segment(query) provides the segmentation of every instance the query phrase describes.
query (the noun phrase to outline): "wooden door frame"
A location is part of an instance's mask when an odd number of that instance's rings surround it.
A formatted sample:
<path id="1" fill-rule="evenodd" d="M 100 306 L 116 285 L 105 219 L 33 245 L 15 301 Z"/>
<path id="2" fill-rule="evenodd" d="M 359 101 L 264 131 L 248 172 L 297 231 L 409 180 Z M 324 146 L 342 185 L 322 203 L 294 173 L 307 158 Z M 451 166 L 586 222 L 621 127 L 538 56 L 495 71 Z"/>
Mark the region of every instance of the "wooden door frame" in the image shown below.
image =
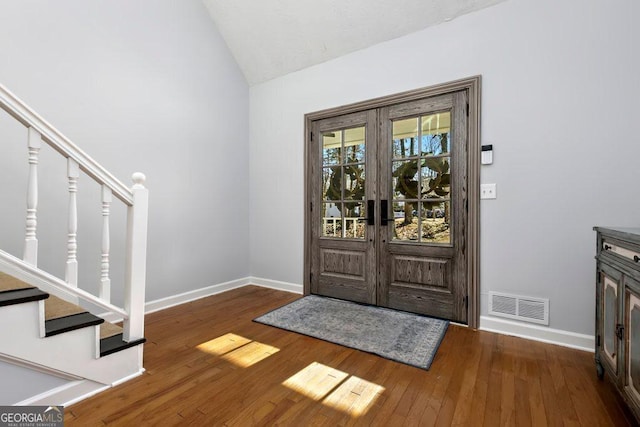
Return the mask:
<path id="1" fill-rule="evenodd" d="M 475 329 L 479 326 L 480 303 L 479 240 L 480 209 L 479 197 L 480 175 L 480 154 L 481 150 L 480 137 L 481 75 L 432 86 L 342 106 L 305 114 L 304 179 L 304 269 L 303 283 L 304 295 L 310 294 L 311 254 L 311 212 L 310 207 L 312 190 L 309 176 L 311 157 L 309 147 L 311 140 L 312 121 L 367 110 L 444 94 L 457 91 L 466 90 L 468 95 L 468 178 L 467 261 L 468 295 L 469 301 L 467 312 L 468 326 Z"/>

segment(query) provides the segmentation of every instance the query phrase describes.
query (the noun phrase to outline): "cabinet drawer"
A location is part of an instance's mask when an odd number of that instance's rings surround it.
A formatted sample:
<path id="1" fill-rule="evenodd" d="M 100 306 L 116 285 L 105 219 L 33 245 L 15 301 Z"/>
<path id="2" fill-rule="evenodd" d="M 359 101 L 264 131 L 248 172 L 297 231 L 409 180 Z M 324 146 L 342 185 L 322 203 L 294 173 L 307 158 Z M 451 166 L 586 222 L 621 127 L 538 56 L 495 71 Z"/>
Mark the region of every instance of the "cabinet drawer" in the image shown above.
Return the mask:
<path id="1" fill-rule="evenodd" d="M 602 243 L 602 251 L 612 253 L 629 260 L 639 265 L 640 267 L 640 249 L 635 248 L 630 246 L 621 244 L 614 240 L 604 239 Z"/>

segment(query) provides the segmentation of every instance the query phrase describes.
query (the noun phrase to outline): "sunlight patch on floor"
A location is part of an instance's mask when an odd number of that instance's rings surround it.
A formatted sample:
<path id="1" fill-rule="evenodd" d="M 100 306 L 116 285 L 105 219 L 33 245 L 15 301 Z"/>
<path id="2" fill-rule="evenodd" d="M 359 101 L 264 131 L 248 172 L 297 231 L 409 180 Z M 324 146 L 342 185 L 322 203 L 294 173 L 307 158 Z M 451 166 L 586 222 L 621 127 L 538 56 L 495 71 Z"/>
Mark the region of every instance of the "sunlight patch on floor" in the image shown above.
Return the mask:
<path id="1" fill-rule="evenodd" d="M 243 337 L 232 333 L 229 333 L 198 345 L 197 348 L 202 351 L 219 356 L 252 342 L 252 340 Z"/>
<path id="2" fill-rule="evenodd" d="M 386 389 L 381 386 L 352 375 L 336 389 L 324 399 L 322 403 L 326 405 L 347 413 L 353 416 L 357 417 L 366 413 L 375 402 L 380 394 Z"/>
<path id="3" fill-rule="evenodd" d="M 278 352 L 278 348 L 254 341 L 248 344 L 226 354 L 221 356 L 224 359 L 241 367 L 248 367 Z"/>
<path id="4" fill-rule="evenodd" d="M 378 397 L 385 389 L 384 387 L 330 367 L 317 362 L 313 362 L 286 380 L 281 384 L 301 394 L 325 405 L 357 417 L 366 413 L 375 402 Z"/>
<path id="5" fill-rule="evenodd" d="M 334 389 L 349 376 L 348 374 L 322 364 L 314 362 L 295 374 L 281 384 L 297 392 L 317 401 L 323 398 Z"/>
<path id="6" fill-rule="evenodd" d="M 232 333 L 230 333 L 200 344 L 196 347 L 197 349 L 222 358 L 240 367 L 246 368 L 278 352 L 278 348 L 252 340 L 246 338 Z"/>

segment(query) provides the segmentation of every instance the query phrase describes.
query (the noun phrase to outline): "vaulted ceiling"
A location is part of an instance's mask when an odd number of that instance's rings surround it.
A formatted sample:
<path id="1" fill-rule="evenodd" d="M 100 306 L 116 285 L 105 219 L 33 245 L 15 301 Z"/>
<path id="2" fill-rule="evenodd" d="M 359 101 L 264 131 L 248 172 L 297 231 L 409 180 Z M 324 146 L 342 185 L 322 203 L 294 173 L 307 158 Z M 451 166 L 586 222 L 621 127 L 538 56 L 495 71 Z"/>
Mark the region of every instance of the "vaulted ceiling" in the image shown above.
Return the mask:
<path id="1" fill-rule="evenodd" d="M 388 40 L 393 39 L 501 2 L 506 0 L 203 0 L 211 16 L 250 84 L 260 83 L 340 56 Z"/>

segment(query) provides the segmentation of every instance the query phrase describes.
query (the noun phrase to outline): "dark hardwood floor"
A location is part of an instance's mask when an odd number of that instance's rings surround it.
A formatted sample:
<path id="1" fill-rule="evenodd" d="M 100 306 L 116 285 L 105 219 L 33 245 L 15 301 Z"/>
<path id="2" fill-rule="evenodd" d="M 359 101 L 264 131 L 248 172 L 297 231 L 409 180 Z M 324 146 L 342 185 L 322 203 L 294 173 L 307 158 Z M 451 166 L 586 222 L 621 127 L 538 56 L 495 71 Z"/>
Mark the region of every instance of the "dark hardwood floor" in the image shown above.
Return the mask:
<path id="1" fill-rule="evenodd" d="M 357 425 L 406 426 L 410 425 L 519 426 L 625 426 L 634 423 L 609 383 L 597 380 L 591 353 L 451 325 L 428 372 L 365 353 L 253 322 L 253 318 L 296 299 L 298 295 L 253 286 L 249 286 L 148 315 L 146 320 L 145 375 L 65 409 L 65 426 L 120 425 L 124 426 L 217 425 L 241 426 L 258 425 Z"/>

